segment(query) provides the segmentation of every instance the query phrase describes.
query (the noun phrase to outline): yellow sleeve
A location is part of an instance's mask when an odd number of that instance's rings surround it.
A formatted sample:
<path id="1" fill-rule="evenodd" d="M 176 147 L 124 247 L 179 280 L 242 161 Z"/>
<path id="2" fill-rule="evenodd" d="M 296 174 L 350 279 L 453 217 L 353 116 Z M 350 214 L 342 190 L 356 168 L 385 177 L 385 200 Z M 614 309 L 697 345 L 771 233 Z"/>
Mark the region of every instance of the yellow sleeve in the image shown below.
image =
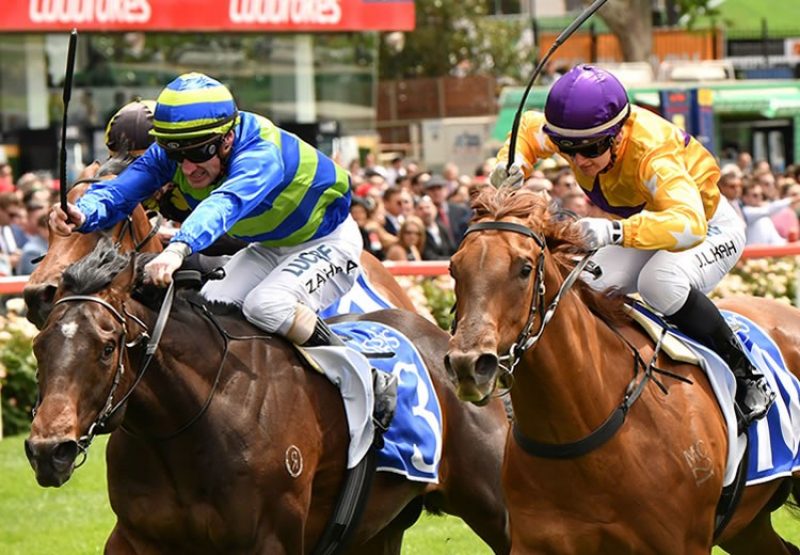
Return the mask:
<path id="1" fill-rule="evenodd" d="M 642 194 L 649 199 L 643 211 L 622 221 L 623 227 L 623 246 L 646 250 L 660 250 L 681 251 L 697 245 L 705 239 L 708 227 L 703 201 L 697 185 L 685 166 L 674 154 L 664 153 L 653 158 L 647 157 L 640 163 L 638 184 L 643 188 Z"/>
<path id="2" fill-rule="evenodd" d="M 523 161 L 525 164 L 523 168 L 526 177 L 529 176 L 534 165 L 539 159 L 548 157 L 557 153 L 557 149 L 544 132 L 543 128 L 545 121 L 543 113 L 535 111 L 528 111 L 522 114 L 517 137 L 515 160 Z M 510 137 L 510 132 L 505 143 L 498 153 L 497 157 L 499 161 L 507 162 Z"/>

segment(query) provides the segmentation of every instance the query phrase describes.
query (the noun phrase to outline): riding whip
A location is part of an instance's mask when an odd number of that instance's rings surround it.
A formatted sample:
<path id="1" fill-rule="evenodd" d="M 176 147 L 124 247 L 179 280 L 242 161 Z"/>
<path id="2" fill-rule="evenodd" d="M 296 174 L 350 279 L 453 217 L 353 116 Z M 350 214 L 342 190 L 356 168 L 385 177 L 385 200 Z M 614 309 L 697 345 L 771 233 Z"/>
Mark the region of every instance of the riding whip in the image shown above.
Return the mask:
<path id="1" fill-rule="evenodd" d="M 524 107 L 530 91 L 536 79 L 546 63 L 557 48 L 571 36 L 578 27 L 579 27 L 601 7 L 608 0 L 595 0 L 591 5 L 587 6 L 581 14 L 566 28 L 561 32 L 544 56 L 536 66 L 522 97 L 512 125 L 509 148 L 508 160 L 507 167 L 510 168 L 514 161 L 516 143 L 520 121 Z"/>
<path id="2" fill-rule="evenodd" d="M 67 172 L 66 161 L 67 157 L 66 142 L 66 135 L 68 115 L 68 105 L 71 97 L 72 83 L 74 71 L 77 39 L 77 29 L 73 29 L 70 34 L 65 78 L 63 89 L 63 116 L 61 134 L 60 163 L 59 169 L 60 175 L 60 202 L 62 210 L 67 214 Z"/>

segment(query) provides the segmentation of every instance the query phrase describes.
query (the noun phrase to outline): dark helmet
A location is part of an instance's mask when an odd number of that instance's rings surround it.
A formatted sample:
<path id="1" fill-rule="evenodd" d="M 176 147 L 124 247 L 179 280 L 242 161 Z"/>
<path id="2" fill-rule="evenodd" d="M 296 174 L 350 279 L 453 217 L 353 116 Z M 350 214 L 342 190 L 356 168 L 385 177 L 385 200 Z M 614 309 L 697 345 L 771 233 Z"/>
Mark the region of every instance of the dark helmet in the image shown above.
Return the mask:
<path id="1" fill-rule="evenodd" d="M 612 138 L 618 134 L 630 114 L 630 106 L 626 90 L 616 77 L 607 71 L 590 65 L 578 65 L 561 77 L 552 86 L 546 99 L 544 132 L 559 146 L 570 147 L 592 144 L 604 139 Z"/>
<path id="2" fill-rule="evenodd" d="M 154 125 L 151 133 L 162 146 L 173 149 L 185 144 L 204 140 L 210 136 L 226 134 L 238 121 L 239 113 L 231 92 L 220 82 L 201 73 L 189 73 L 180 76 L 167 85 L 159 95 L 155 110 Z"/>
<path id="3" fill-rule="evenodd" d="M 111 118 L 106 126 L 105 142 L 108 150 L 115 153 L 121 151 L 134 152 L 146 150 L 155 139 L 149 134 L 153 126 L 153 120 L 156 102 L 152 100 L 135 100 L 119 109 Z"/>

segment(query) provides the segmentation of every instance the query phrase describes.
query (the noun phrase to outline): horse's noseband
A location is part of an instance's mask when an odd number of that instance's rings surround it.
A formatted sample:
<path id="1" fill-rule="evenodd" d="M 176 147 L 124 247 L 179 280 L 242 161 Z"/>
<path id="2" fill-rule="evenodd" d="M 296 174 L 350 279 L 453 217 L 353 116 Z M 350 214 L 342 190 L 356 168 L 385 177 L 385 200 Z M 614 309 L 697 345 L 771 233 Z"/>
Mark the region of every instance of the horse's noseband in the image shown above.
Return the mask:
<path id="1" fill-rule="evenodd" d="M 96 434 L 102 431 L 105 424 L 124 402 L 127 398 L 127 394 L 120 402 L 115 404 L 114 395 L 125 371 L 124 366 L 124 354 L 121 349 L 134 347 L 149 337 L 147 326 L 139 318 L 123 309 L 124 314 L 107 301 L 99 297 L 91 295 L 74 295 L 61 298 L 54 305 L 70 302 L 92 302 L 100 305 L 110 312 L 115 319 L 122 325 L 122 331 L 120 335 L 118 362 L 110 390 L 103 408 L 88 429 L 86 433 L 78 439 L 78 446 L 84 456 Z M 128 320 L 126 316 L 138 324 L 143 330 L 134 341 L 128 341 L 128 331 L 127 326 Z"/>
<path id="2" fill-rule="evenodd" d="M 520 234 L 534 240 L 542 252 L 537 261 L 531 301 L 527 320 L 514 343 L 510 347 L 507 354 L 499 357 L 500 363 L 499 367 L 511 376 L 525 352 L 536 344 L 540 338 L 547 324 L 551 319 L 564 293 L 569 290 L 588 263 L 595 251 L 591 251 L 584 256 L 566 278 L 551 302 L 545 310 L 545 296 L 546 290 L 544 276 L 544 265 L 547 247 L 545 238 L 539 233 L 523 225 L 514 222 L 498 221 L 486 221 L 473 224 L 467 229 L 465 236 L 470 233 L 485 231 L 502 231 Z M 540 328 L 533 334 L 533 326 L 537 312 L 542 314 Z M 455 334 L 455 323 L 452 330 Z"/>

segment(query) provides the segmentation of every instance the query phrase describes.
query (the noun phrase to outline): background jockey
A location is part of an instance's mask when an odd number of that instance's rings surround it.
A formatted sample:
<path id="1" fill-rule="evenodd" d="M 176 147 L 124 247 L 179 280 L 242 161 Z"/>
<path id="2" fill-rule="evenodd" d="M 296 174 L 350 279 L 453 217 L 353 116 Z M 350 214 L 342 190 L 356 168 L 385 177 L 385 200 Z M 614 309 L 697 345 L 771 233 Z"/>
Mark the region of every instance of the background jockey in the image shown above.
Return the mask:
<path id="1" fill-rule="evenodd" d="M 110 119 L 107 124 L 105 138 L 110 157 L 129 156 L 135 159 L 142 155 L 156 139 L 151 133 L 156 105 L 156 100 L 135 100 L 120 108 Z M 143 206 L 148 210 L 158 211 L 169 222 L 183 222 L 192 209 L 181 190 L 174 182 L 169 181 L 156 191 L 154 195 L 144 201 Z M 247 243 L 225 234 L 203 250 L 202 254 L 210 256 L 231 255 L 245 247 Z M 158 236 L 167 244 L 174 233 L 172 225 L 162 226 Z"/>
<path id="2" fill-rule="evenodd" d="M 716 185 L 721 173 L 713 156 L 696 140 L 676 126 L 649 111 L 629 104 L 627 92 L 613 74 L 589 65 L 579 65 L 553 84 L 546 101 L 545 113 L 525 112 L 521 121 L 514 165 L 507 169 L 508 142 L 498 155 L 499 162 L 489 177 L 494 186 L 516 186 L 527 176 L 536 160 L 558 152 L 567 158 L 583 191 L 608 214 L 608 218 L 583 218 L 577 221 L 584 231 L 588 249 L 599 249 L 592 259 L 602 272 L 590 285 L 599 290 L 614 288 L 623 293 L 638 292 L 643 299 L 686 334 L 717 352 L 727 363 L 736 377 L 738 413 L 742 427 L 765 415 L 775 397 L 762 375 L 758 374 L 716 306 L 706 296 L 737 262 L 745 244 L 745 227 Z"/>
<path id="3" fill-rule="evenodd" d="M 149 133 L 152 128 L 156 102 L 152 100 L 135 100 L 120 108 L 109 120 L 106 127 L 105 142 L 111 157 L 115 156 L 121 153 L 127 153 L 134 157 L 140 157 L 154 141 L 154 137 Z"/>
<path id="4" fill-rule="evenodd" d="M 352 288 L 360 271 L 359 260 L 363 244 L 358 227 L 349 215 L 351 191 L 347 172 L 319 151 L 258 115 L 238 110 L 230 90 L 216 80 L 197 72 L 179 76 L 162 90 L 156 103 L 152 133 L 157 142 L 116 178 L 92 187 L 75 205 L 68 205 L 69 217 L 58 207 L 51 214 L 51 227 L 65 235 L 76 229 L 84 233 L 113 226 L 169 180 L 175 183 L 193 209 L 164 251 L 145 266 L 146 277 L 153 283 L 164 287 L 188 255 L 203 249 L 227 232 L 250 244 L 225 264 L 226 278 L 206 283 L 201 293 L 210 300 L 237 304 L 251 323 L 270 333 L 277 333 L 312 351 L 320 346 L 342 366 L 353 370 L 346 379 L 363 381 L 368 402 L 372 402 L 371 368 L 363 356 L 345 347 L 316 313 Z M 385 428 L 393 410 L 396 382 L 385 373 L 375 372 L 375 420 Z"/>

